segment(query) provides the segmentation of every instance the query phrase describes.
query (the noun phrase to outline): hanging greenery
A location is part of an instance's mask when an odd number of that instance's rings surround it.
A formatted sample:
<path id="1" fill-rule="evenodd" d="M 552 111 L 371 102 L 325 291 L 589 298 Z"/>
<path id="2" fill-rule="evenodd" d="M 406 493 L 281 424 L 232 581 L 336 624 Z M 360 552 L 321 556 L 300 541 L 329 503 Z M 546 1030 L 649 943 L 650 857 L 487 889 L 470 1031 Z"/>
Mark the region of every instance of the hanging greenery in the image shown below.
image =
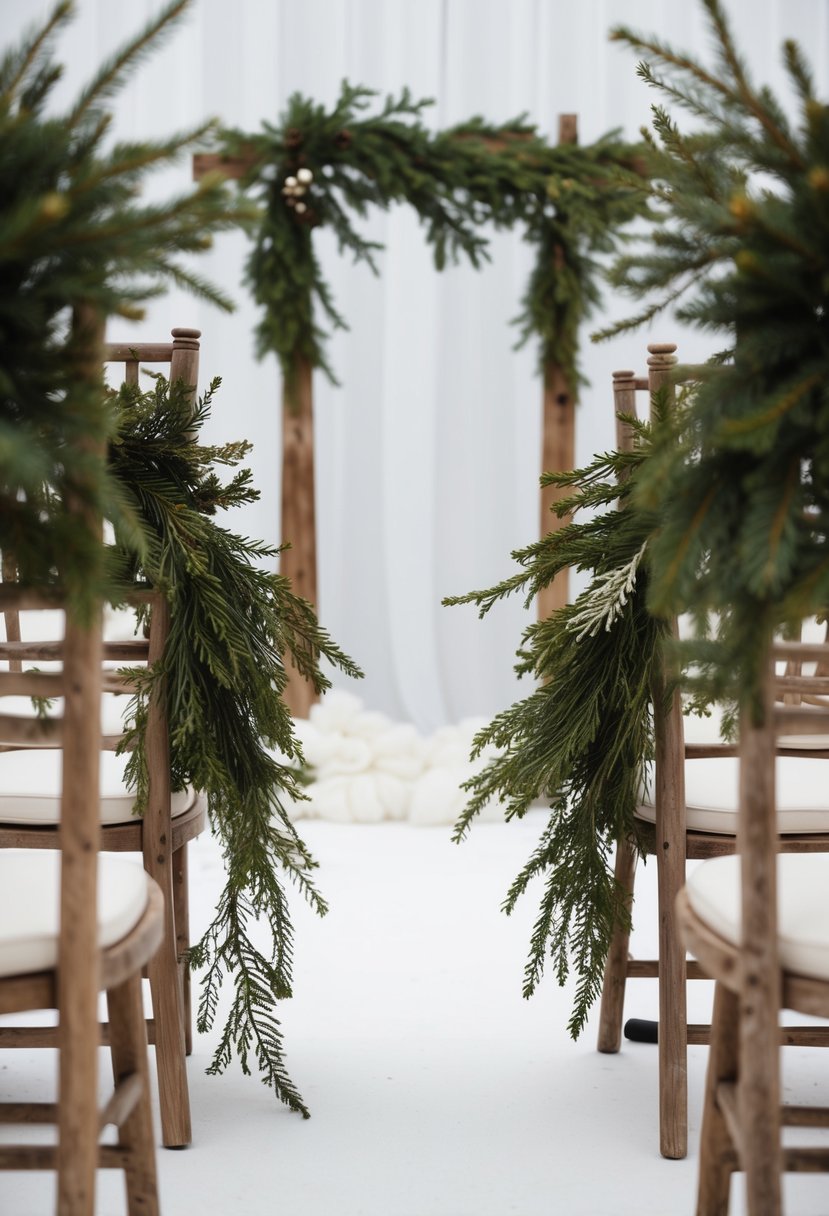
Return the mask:
<path id="1" fill-rule="evenodd" d="M 640 488 L 643 502 L 662 511 L 665 523 L 653 546 L 652 602 L 657 611 L 691 610 L 699 617 L 701 633 L 708 610 L 720 613 L 717 644 L 696 648 L 716 692 L 730 691 L 734 674 L 753 687 L 756 662 L 772 629 L 824 611 L 829 599 L 829 341 L 829 107 L 817 96 L 808 66 L 797 44 L 786 42 L 782 54 L 798 111 L 792 120 L 769 88 L 753 85 L 718 0 L 703 0 L 715 47 L 712 65 L 697 62 L 660 41 L 619 29 L 613 35 L 647 58 L 638 74 L 670 104 L 692 115 L 693 131 L 684 134 L 663 106 L 654 106 L 654 132 L 649 158 L 660 201 L 658 227 L 646 234 L 644 246 L 619 262 L 614 277 L 647 305 L 628 324 L 634 326 L 677 299 L 679 317 L 718 335 L 728 350 L 705 373 L 688 407 L 662 423 L 654 438 L 658 457 Z"/>
<path id="2" fill-rule="evenodd" d="M 212 1027 L 225 974 L 232 977 L 235 995 L 209 1071 L 222 1072 L 236 1052 L 246 1073 L 254 1056 L 262 1078 L 290 1108 L 309 1114 L 285 1067 L 281 1030 L 273 1006 L 291 995 L 292 934 L 288 904 L 280 875 L 286 874 L 322 916 L 327 908 L 311 879 L 314 862 L 287 815 L 286 802 L 301 797 L 296 770 L 303 760 L 284 701 L 286 654 L 319 692 L 330 685 L 319 666 L 320 655 L 353 677 L 362 674 L 320 628 L 310 606 L 292 593 L 288 580 L 261 568 L 277 551 L 247 540 L 219 524 L 215 514 L 257 499 L 248 470 L 237 468 L 250 448 L 245 442 L 210 448 L 197 442 L 219 382 L 215 380 L 194 411 L 187 387 L 156 376 L 152 391 L 125 384 L 116 397 L 117 429 L 110 448 L 111 472 L 146 535 L 143 552 L 137 556 L 130 536 L 110 555 L 125 586 L 145 582 L 164 591 L 171 606 L 171 629 L 162 665 L 150 676 L 136 672 L 140 687 L 127 716 L 131 721 L 124 747 L 134 747 L 126 770 L 141 810 L 148 794 L 144 740 L 149 698 L 155 678 L 166 678 L 173 788 L 195 787 L 206 794 L 211 828 L 223 846 L 227 879 L 212 922 L 191 952 L 191 964 L 206 970 L 197 1023 L 202 1033 Z M 268 925 L 272 944 L 267 957 L 250 934 L 255 921 Z M 238 469 L 226 483 L 217 476 L 216 465 Z"/>
<path id="3" fill-rule="evenodd" d="M 137 65 L 178 23 L 187 5 L 181 0 L 164 9 L 138 36 L 109 59 L 66 109 L 55 109 L 54 92 L 62 70 L 54 57 L 54 42 L 72 16 L 71 3 L 58 4 L 45 24 L 34 30 L 0 59 L 0 400 L 0 545 L 16 560 L 22 579 L 43 581 L 59 571 L 67 594 L 77 609 L 102 590 L 99 544 L 64 507 L 71 494 L 99 512 L 107 495 L 105 466 L 100 456 L 107 429 L 99 385 L 79 372 L 79 361 L 90 358 L 69 326 L 70 309 L 82 303 L 101 315 L 135 315 L 144 301 L 172 282 L 187 287 L 227 308 L 226 298 L 190 270 L 179 256 L 206 248 L 212 232 L 237 224 L 251 209 L 236 206 L 215 174 L 181 196 L 151 204 L 136 199 L 137 189 L 151 171 L 167 165 L 209 131 L 204 126 L 158 141 L 109 143 L 110 101 Z M 68 444 L 79 455 L 69 464 L 63 457 Z M 79 453 L 78 438 L 86 440 L 85 454 Z"/>
<path id="4" fill-rule="evenodd" d="M 346 328 L 315 254 L 312 233 L 320 225 L 332 228 L 341 250 L 376 269 L 379 245 L 364 238 L 351 217 L 363 218 L 372 204 L 385 209 L 397 201 L 411 204 L 422 221 L 438 270 L 465 255 L 475 267 L 490 256 L 482 227 L 523 228 L 526 239 L 537 248 L 537 263 L 523 299 L 520 318 L 521 341 L 539 336 L 541 364 L 560 363 L 574 387 L 577 381 L 576 337 L 579 324 L 599 298 L 600 256 L 616 251 L 624 225 L 647 209 L 647 191 L 637 171 L 637 149 L 611 133 L 590 147 L 550 146 L 522 117 L 497 127 L 478 118 L 443 132 L 431 133 L 421 119 L 430 101 L 414 101 L 407 89 L 397 98 L 387 97 L 375 115 L 366 114 L 376 93 L 344 82 L 339 100 L 331 111 L 298 94 L 292 97 L 277 127 L 266 122 L 258 135 L 229 130 L 222 135 L 221 150 L 227 157 L 244 159 L 243 187 L 264 205 L 262 223 L 248 261 L 247 278 L 263 311 L 257 331 L 259 355 L 274 351 L 289 381 L 299 355 L 335 379 L 324 350 L 325 327 Z"/>
<path id="5" fill-rule="evenodd" d="M 601 288 L 610 258 L 628 242 L 631 221 L 650 215 L 650 190 L 641 175 L 643 163 L 637 145 L 626 144 L 615 131 L 586 147 L 564 144 L 547 150 L 556 157 L 546 176 L 546 194 L 527 221 L 526 240 L 536 248 L 536 261 L 521 303 L 519 345 L 538 339 L 540 369 L 556 364 L 562 368 L 573 395 L 582 379 L 579 371 L 578 348 L 580 327 L 601 303 Z"/>
<path id="6" fill-rule="evenodd" d="M 522 591 L 527 606 L 561 569 L 573 567 L 591 572 L 590 585 L 575 601 L 525 629 L 516 667 L 519 676 L 532 676 L 537 684 L 532 694 L 497 715 L 475 738 L 475 756 L 492 744 L 500 753 L 466 784 L 471 796 L 455 830 L 455 840 L 463 839 L 477 814 L 492 797 L 504 802 L 506 819 L 523 817 L 534 801 L 550 801 L 549 819 L 535 850 L 510 887 L 503 906 L 509 914 L 534 878 L 543 876 L 544 886 L 525 971 L 524 996 L 533 994 L 550 956 L 559 984 L 574 971 L 577 983 L 569 1029 L 576 1038 L 601 987 L 605 962 L 614 927 L 629 920 L 627 893 L 618 886 L 608 859 L 619 838 L 637 839 L 636 816 L 647 760 L 653 755 L 652 685 L 667 629 L 646 607 L 650 547 L 658 519 L 652 513 L 631 506 L 650 456 L 650 428 L 639 422 L 633 452 L 600 455 L 587 467 L 570 473 L 545 475 L 543 481 L 570 492 L 555 508 L 560 516 L 572 515 L 575 521 L 512 556 L 523 569 L 491 589 L 448 599 L 447 604 L 476 603 L 482 616 L 504 597 Z"/>
<path id="7" fill-rule="evenodd" d="M 673 304 L 681 318 L 722 335 L 729 348 L 696 373 L 696 384 L 670 412 L 656 403 L 652 430 L 639 426 L 636 452 L 599 457 L 579 474 L 546 479 L 577 491 L 558 511 L 597 509 L 596 518 L 574 524 L 515 555 L 524 570 L 495 588 L 449 602 L 475 602 L 483 612 L 512 591 L 524 590 L 529 601 L 565 564 L 588 570 L 592 581 L 576 602 L 526 630 L 517 670 L 540 680 L 535 693 L 500 714 L 478 737 L 478 746 L 495 743 L 504 753 L 469 783 L 470 801 L 456 832 L 461 838 L 485 801 L 493 795 L 505 801 L 507 817 L 523 815 L 536 797 L 550 797 L 550 819 L 535 853 L 515 880 L 504 904 L 509 912 L 535 874 L 547 879 L 526 970 L 525 992 L 534 991 L 549 951 L 561 981 L 573 966 L 578 980 L 571 1030 L 577 1033 L 600 986 L 613 924 L 627 913 L 606 858 L 619 836 L 635 839 L 635 792 L 653 743 L 649 689 L 654 666 L 669 641 L 661 618 L 684 610 L 696 615 L 700 636 L 681 656 L 696 668 L 696 708 L 755 687 L 756 664 L 772 629 L 824 611 L 829 598 L 829 346 L 826 338 L 829 211 L 829 109 L 818 100 L 799 49 L 787 43 L 783 55 L 802 110 L 796 128 L 768 89 L 751 85 L 717 0 L 703 0 L 715 39 L 716 63 L 707 68 L 660 42 L 619 29 L 615 35 L 651 61 L 640 65 L 640 76 L 695 118 L 693 133 L 683 136 L 666 110 L 656 106 L 648 164 L 659 212 L 639 249 L 618 261 L 612 279 L 646 301 L 641 313 L 598 337 L 637 326 Z M 718 638 L 706 637 L 711 610 L 718 613 Z M 630 478 L 618 487 L 615 478 L 630 469 Z"/>
<path id="8" fill-rule="evenodd" d="M 192 271 L 180 256 L 206 249 L 212 232 L 251 219 L 252 208 L 235 205 L 219 175 L 205 177 L 198 188 L 161 203 L 142 203 L 136 192 L 151 169 L 165 166 L 207 133 L 206 126 L 154 142 L 107 144 L 108 102 L 133 69 L 185 13 L 186 0 L 178 0 L 106 63 L 66 112 L 50 109 L 61 70 L 52 57 L 52 43 L 71 15 L 71 4 L 59 4 L 46 24 L 0 60 L 0 546 L 25 581 L 48 582 L 58 573 L 75 606 L 123 593 L 135 578 L 145 578 L 171 596 L 173 621 L 165 668 L 170 696 L 174 784 L 190 783 L 206 791 L 211 823 L 224 847 L 228 879 L 214 920 L 194 950 L 194 961 L 208 969 L 199 1014 L 200 1029 L 212 1024 L 223 976 L 233 973 L 234 996 L 212 1067 L 219 1072 L 237 1052 L 244 1069 L 255 1058 L 263 1077 L 292 1108 L 308 1113 L 286 1071 L 274 1000 L 291 994 L 291 926 L 280 874 L 287 874 L 321 913 L 325 907 L 311 880 L 313 861 L 285 815 L 284 799 L 297 796 L 291 762 L 301 760 L 283 700 L 285 654 L 318 689 L 328 684 L 318 665 L 321 654 L 353 675 L 357 671 L 320 628 L 309 606 L 292 594 L 287 581 L 258 567 L 274 553 L 219 526 L 214 512 L 255 498 L 247 471 L 238 471 L 224 485 L 211 466 L 239 464 L 248 448 L 244 444 L 205 449 L 189 438 L 207 414 L 212 389 L 193 418 L 181 390 L 159 379 L 153 392 L 123 389 L 115 408 L 107 408 L 101 380 L 87 376 L 89 357 L 69 325 L 71 309 L 80 301 L 101 316 L 137 316 L 144 301 L 173 282 L 228 308 L 226 298 Z M 115 525 L 119 544 L 105 563 L 99 537 L 81 532 L 64 508 L 68 496 L 79 493 Z M 141 802 L 146 793 L 143 738 L 149 683 L 145 676 L 135 703 L 130 770 Z M 251 938 L 251 922 L 260 916 L 271 929 L 273 949 L 265 955 Z M 94 453 L 67 464 L 64 453 L 80 439 L 109 454 L 109 461 Z M 272 757 L 267 748 L 278 748 L 290 766 Z"/>

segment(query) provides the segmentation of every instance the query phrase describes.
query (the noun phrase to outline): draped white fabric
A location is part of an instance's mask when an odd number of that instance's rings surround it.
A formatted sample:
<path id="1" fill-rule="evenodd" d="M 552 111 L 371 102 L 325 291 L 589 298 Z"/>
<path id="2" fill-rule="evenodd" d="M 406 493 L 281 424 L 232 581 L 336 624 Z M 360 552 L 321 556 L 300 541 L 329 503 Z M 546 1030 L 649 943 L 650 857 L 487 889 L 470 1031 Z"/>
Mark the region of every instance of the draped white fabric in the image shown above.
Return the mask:
<path id="1" fill-rule="evenodd" d="M 360 693 L 368 705 L 428 729 L 471 715 L 488 715 L 529 691 L 512 673 L 515 648 L 528 618 L 516 600 L 479 622 L 473 609 L 441 608 L 442 596 L 492 584 L 513 569 L 509 553 L 538 534 L 541 390 L 534 349 L 515 352 L 511 323 L 531 267 L 531 254 L 518 234 L 492 235 L 492 264 L 477 273 L 464 264 L 437 275 L 414 215 L 401 206 L 372 218 L 366 229 L 385 245 L 379 278 L 342 260 L 325 232 L 316 235 L 322 263 L 351 332 L 333 336 L 329 349 L 341 388 L 315 377 L 321 619 L 366 670 Z M 607 30 L 620 21 L 701 55 L 709 44 L 699 4 L 664 0 L 236 0 L 196 0 L 185 24 L 136 74 L 117 102 L 119 136 L 155 136 L 217 114 L 224 123 L 250 130 L 278 116 L 294 90 L 330 105 L 344 77 L 388 94 L 408 85 L 415 97 L 435 97 L 429 121 L 438 127 L 479 114 L 498 122 L 524 112 L 554 139 L 559 112 L 577 112 L 583 143 L 618 125 L 631 138 L 648 118 L 652 96 L 636 77 L 634 56 L 607 40 Z M 232 318 L 175 291 L 154 306 L 142 324 L 113 326 L 112 337 L 140 340 L 183 324 L 203 329 L 203 380 L 222 375 L 210 435 L 253 440 L 252 465 L 262 500 L 232 526 L 276 543 L 280 471 L 279 376 L 274 360 L 255 362 L 252 335 L 257 313 L 241 281 L 247 245 L 241 235 L 224 236 L 199 266 L 238 301 Z M 829 0 L 725 0 L 739 42 L 755 76 L 784 91 L 779 48 L 785 37 L 797 38 L 808 53 L 824 98 L 829 90 Z M 662 321 L 654 330 L 595 348 L 584 334 L 582 364 L 589 381 L 578 411 L 578 460 L 612 443 L 611 368 L 643 366 L 647 340 L 678 340 L 688 360 L 708 354 L 705 340 Z M 161 7 L 157 1 L 78 0 L 76 19 L 60 51 L 69 68 L 62 88 L 71 94 L 104 56 Z M 52 8 L 46 0 L 3 0 L 4 44 Z M 160 176 L 153 190 L 174 191 L 189 181 L 189 163 Z M 597 323 L 624 314 L 629 304 L 609 298 Z"/>

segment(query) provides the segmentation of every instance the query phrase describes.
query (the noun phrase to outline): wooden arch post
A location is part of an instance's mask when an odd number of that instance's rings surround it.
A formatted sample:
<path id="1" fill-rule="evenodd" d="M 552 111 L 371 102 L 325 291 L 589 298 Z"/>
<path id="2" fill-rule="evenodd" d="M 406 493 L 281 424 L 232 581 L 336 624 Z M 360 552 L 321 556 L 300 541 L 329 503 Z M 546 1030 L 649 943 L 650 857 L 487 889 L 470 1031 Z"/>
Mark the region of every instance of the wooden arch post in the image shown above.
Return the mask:
<path id="1" fill-rule="evenodd" d="M 575 385 L 571 383 L 560 363 L 548 362 L 544 367 L 543 388 L 542 460 L 542 471 L 570 471 L 575 466 Z M 562 570 L 551 583 L 540 590 L 537 599 L 538 620 L 545 619 L 568 602 L 569 594 L 568 570 Z M 568 518 L 559 519 L 552 511 L 552 505 L 566 494 L 561 488 L 551 486 L 541 489 L 540 534 L 543 538 L 548 532 L 562 528 L 569 522 Z M 578 143 L 578 116 L 574 114 L 560 114 L 559 120 L 558 143 Z M 555 252 L 557 264 L 561 262 L 563 251 L 558 247 Z"/>
<path id="2" fill-rule="evenodd" d="M 296 356 L 292 376 L 284 378 L 282 400 L 282 465 L 279 543 L 288 542 L 291 546 L 280 555 L 280 572 L 290 580 L 294 593 L 307 600 L 317 611 L 317 556 L 315 498 L 312 367 L 307 358 Z M 207 173 L 219 169 L 226 177 L 238 180 L 244 177 L 253 163 L 253 155 L 226 156 L 219 154 L 196 154 L 193 159 L 193 178 L 198 181 Z M 286 705 L 294 717 L 306 718 L 317 697 L 312 685 L 291 666 L 284 697 Z"/>
<path id="3" fill-rule="evenodd" d="M 282 408 L 282 457 L 280 537 L 292 546 L 280 554 L 280 572 L 290 579 L 293 591 L 317 608 L 317 558 L 315 496 L 315 475 L 312 367 L 307 358 L 296 356 L 292 377 L 284 382 Z M 317 696 L 311 683 L 291 667 L 284 699 L 294 717 L 307 718 Z"/>

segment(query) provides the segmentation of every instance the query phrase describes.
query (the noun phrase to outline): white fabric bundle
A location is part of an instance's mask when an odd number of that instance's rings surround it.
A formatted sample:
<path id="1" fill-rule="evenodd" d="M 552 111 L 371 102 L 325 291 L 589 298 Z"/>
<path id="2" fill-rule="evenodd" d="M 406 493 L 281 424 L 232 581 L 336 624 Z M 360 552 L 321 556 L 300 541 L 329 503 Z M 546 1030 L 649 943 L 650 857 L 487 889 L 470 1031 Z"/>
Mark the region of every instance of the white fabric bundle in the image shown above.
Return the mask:
<path id="1" fill-rule="evenodd" d="M 485 719 L 468 719 L 455 726 L 443 727 L 431 736 L 422 736 L 413 725 L 394 722 L 381 713 L 366 710 L 356 695 L 334 690 L 311 709 L 309 719 L 294 723 L 314 779 L 306 791 L 309 800 L 293 804 L 292 818 L 318 818 L 337 822 L 374 823 L 386 820 L 404 820 L 425 826 L 454 824 L 466 803 L 469 795 L 460 787 L 494 755 L 492 748 L 473 763 L 469 759 L 474 736 L 485 723 Z M 502 818 L 499 804 L 485 807 L 483 818 L 491 820 Z"/>

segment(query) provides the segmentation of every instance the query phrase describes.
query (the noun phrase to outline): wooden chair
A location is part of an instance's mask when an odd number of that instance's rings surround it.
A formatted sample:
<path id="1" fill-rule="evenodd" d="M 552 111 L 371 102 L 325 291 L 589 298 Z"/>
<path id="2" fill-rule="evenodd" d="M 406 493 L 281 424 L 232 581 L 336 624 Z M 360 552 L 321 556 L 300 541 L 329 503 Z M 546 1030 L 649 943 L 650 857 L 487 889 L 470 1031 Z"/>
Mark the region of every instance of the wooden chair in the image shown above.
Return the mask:
<path id="1" fill-rule="evenodd" d="M 621 1046 L 626 978 L 658 977 L 659 1020 L 658 1024 L 660 1152 L 667 1158 L 683 1158 L 687 1153 L 687 1045 L 709 1042 L 710 1026 L 687 1024 L 686 979 L 708 978 L 698 962 L 686 959 L 673 907 L 685 880 L 686 859 L 710 858 L 735 852 L 738 808 L 736 748 L 711 740 L 686 745 L 681 693 L 675 688 L 666 713 L 655 717 L 655 758 L 652 791 L 637 811 L 640 845 L 656 856 L 659 918 L 658 960 L 636 960 L 629 957 L 629 932 L 620 928 L 613 937 L 606 966 L 599 1019 L 597 1050 L 614 1054 Z M 782 740 L 777 750 L 785 785 L 778 818 L 782 852 L 829 852 L 829 804 L 824 803 L 822 792 L 829 769 L 818 768 L 829 755 L 825 739 L 792 736 Z M 636 392 L 673 392 L 676 345 L 672 344 L 649 345 L 648 378 L 639 378 L 627 370 L 613 373 L 615 414 L 636 416 Z M 614 875 L 633 898 L 637 852 L 632 840 L 618 841 Z M 791 1027 L 786 1034 L 791 1043 L 829 1042 L 829 1036 Z M 616 437 L 621 448 L 633 443 L 629 428 L 620 423 Z M 664 703 L 665 685 L 653 689 L 653 704 Z"/>
<path id="2" fill-rule="evenodd" d="M 773 684 L 783 693 L 803 687 L 803 677 L 776 677 L 771 661 L 766 668 L 765 721 L 757 726 L 746 712 L 741 718 L 738 856 L 719 857 L 695 869 L 676 903 L 683 940 L 716 983 L 713 1020 L 702 1129 L 697 1216 L 722 1216 L 729 1211 L 730 1177 L 735 1170 L 745 1170 L 749 1216 L 779 1216 L 781 1209 L 781 1171 L 829 1171 L 829 1147 L 782 1147 L 782 1126 L 829 1127 L 829 1107 L 781 1107 L 779 1013 L 784 1008 L 829 1018 L 829 856 L 798 853 L 778 856 L 779 839 L 775 797 L 775 741 L 782 733 L 829 730 L 829 706 L 774 704 Z M 829 647 L 790 643 L 772 647 L 773 658 L 824 661 L 829 657 Z M 812 681 L 816 693 L 829 694 L 829 677 L 816 675 Z"/>
<path id="3" fill-rule="evenodd" d="M 133 798 L 122 775 L 127 758 L 113 754 L 121 738 L 119 695 L 130 691 L 129 684 L 114 671 L 103 673 L 107 701 L 101 793 L 99 803 L 103 851 L 143 853 L 145 868 L 162 890 L 165 903 L 164 944 L 148 967 L 154 1015 L 147 1028 L 156 1051 L 163 1145 L 182 1148 L 191 1142 L 192 1132 L 185 1057 L 192 1049 L 192 1016 L 187 952 L 189 948 L 189 910 L 187 846 L 205 827 L 206 814 L 203 799 L 192 791 L 170 792 L 168 723 L 160 686 L 149 710 L 147 747 L 156 759 L 149 774 L 149 802 L 143 818 L 133 816 Z M 0 756 L 0 848 L 53 848 L 59 817 L 57 755 L 29 750 Z M 111 344 L 104 349 L 107 361 L 124 364 L 124 380 L 137 384 L 140 364 L 169 364 L 169 381 L 197 386 L 200 331 L 174 328 L 172 343 Z M 136 601 L 153 601 L 149 638 L 105 642 L 103 652 L 105 661 L 132 665 L 157 662 L 163 654 L 169 631 L 169 608 L 164 597 L 138 592 Z M 23 661 L 47 662 L 55 656 L 56 642 L 21 640 L 21 618 L 15 610 L 4 612 L 9 649 L 19 667 Z M 49 1046 L 54 1035 L 36 1028 L 0 1029 L 0 1046 Z M 7 561 L 6 574 L 14 572 Z"/>
<path id="4" fill-rule="evenodd" d="M 18 850 L 0 853 L 0 1015 L 44 1008 L 58 1010 L 58 1103 L 1 1102 L 0 1117 L 4 1123 L 56 1123 L 58 1144 L 3 1144 L 0 1148 L 0 1170 L 57 1169 L 57 1216 L 92 1216 L 95 1204 L 95 1170 L 102 1166 L 125 1170 L 129 1216 L 157 1216 L 158 1205 L 145 1029 L 141 992 L 141 968 L 152 960 L 163 935 L 163 895 L 141 867 L 124 859 L 98 858 L 99 825 L 96 811 L 100 749 L 101 630 L 99 613 L 81 621 L 66 613 L 65 636 L 58 648 L 61 672 L 0 672 L 0 696 L 64 696 L 63 719 L 44 722 L 0 713 L 0 738 L 7 747 L 43 742 L 63 747 L 60 834 L 51 838 L 60 851 Z M 107 992 L 115 1091 L 102 1110 L 98 1110 L 98 991 Z M 2 587 L 0 604 L 17 609 L 55 608 L 57 588 Z M 95 321 L 82 313 L 75 325 L 87 345 L 98 353 Z M 99 1147 L 100 1130 L 110 1123 L 118 1128 L 117 1143 Z M 0 657 L 18 657 L 6 643 L 0 643 Z"/>

